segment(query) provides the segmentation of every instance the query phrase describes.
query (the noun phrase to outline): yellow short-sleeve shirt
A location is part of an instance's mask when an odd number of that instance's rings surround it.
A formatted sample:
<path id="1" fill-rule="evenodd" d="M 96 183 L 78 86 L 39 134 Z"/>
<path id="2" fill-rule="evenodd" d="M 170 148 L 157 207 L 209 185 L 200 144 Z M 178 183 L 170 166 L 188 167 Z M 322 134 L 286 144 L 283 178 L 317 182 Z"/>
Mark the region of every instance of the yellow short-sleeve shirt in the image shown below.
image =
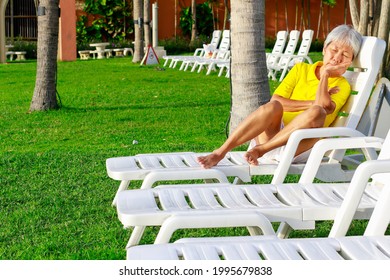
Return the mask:
<path id="1" fill-rule="evenodd" d="M 313 64 L 301 63 L 295 65 L 277 88 L 273 93 L 292 100 L 315 100 L 317 88 L 318 88 L 319 82 L 315 74 L 315 71 L 317 67 L 322 65 L 322 60 Z M 336 105 L 334 112 L 326 116 L 324 127 L 328 127 L 335 119 L 337 117 L 338 113 L 347 100 L 351 92 L 351 88 L 347 80 L 343 77 L 338 77 L 334 78 L 329 78 L 328 81 L 329 88 L 338 86 L 340 90 L 338 93 L 331 95 L 331 99 Z M 304 111 L 290 112 L 285 111 L 283 114 L 283 122 L 286 126 L 293 119 Z"/>

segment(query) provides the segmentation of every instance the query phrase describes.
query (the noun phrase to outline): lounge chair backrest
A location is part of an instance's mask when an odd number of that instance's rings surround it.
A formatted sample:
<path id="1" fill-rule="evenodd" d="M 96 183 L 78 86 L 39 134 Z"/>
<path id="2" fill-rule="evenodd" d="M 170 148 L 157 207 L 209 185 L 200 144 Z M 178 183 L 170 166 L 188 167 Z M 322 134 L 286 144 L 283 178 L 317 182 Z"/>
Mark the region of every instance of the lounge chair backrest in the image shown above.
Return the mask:
<path id="1" fill-rule="evenodd" d="M 355 129 L 359 122 L 367 105 L 370 94 L 375 83 L 386 45 L 384 41 L 375 37 L 365 36 L 358 56 L 354 59 L 349 70 L 343 75 L 349 82 L 353 91 L 347 102 L 340 111 L 339 116 L 331 126 L 346 126 Z"/>
<path id="2" fill-rule="evenodd" d="M 224 30 L 222 34 L 222 38 L 218 48 L 218 50 L 226 51 L 230 49 L 230 30 Z"/>
<path id="3" fill-rule="evenodd" d="M 375 88 L 370 97 L 368 106 L 366 106 L 365 110 L 361 119 L 358 125 L 357 130 L 368 136 L 374 136 L 378 137 L 385 138 L 390 127 L 389 118 L 390 120 L 390 82 L 386 77 L 382 77 L 377 83 Z"/>
<path id="4" fill-rule="evenodd" d="M 277 34 L 276 40 L 273 48 L 271 52 L 273 54 L 282 54 L 285 47 L 287 41 L 288 33 L 287 31 L 279 31 Z"/>
<path id="5" fill-rule="evenodd" d="M 221 38 L 222 32 L 221 30 L 214 30 L 213 32 L 212 39 L 210 43 L 213 47 L 217 48 Z"/>
<path id="6" fill-rule="evenodd" d="M 363 191 L 368 192 L 366 185 L 367 176 L 371 174 L 376 174 L 371 176 L 373 180 L 370 184 L 381 184 L 383 187 L 379 194 L 375 195 L 379 198 L 376 202 L 374 210 L 364 235 L 371 236 L 377 236 L 384 235 L 390 221 L 390 174 L 389 170 L 390 148 L 390 131 L 389 131 L 382 146 L 378 159 L 378 165 L 369 165 L 376 162 L 374 161 L 368 161 L 361 164 L 355 172 L 356 176 L 352 177 L 351 186 L 354 184 L 354 188 L 349 188 L 345 196 L 342 204 L 336 215 L 329 237 L 338 237 L 346 234 L 361 199 Z M 362 170 L 366 170 L 366 175 L 358 176 L 364 174 Z M 367 169 L 359 169 L 364 166 Z"/>
<path id="7" fill-rule="evenodd" d="M 379 154 L 378 156 L 378 160 L 389 160 L 390 158 L 390 132 L 389 130 L 386 137 Z M 390 175 L 388 174 L 377 174 L 373 176 L 372 175 L 373 183 L 375 183 L 383 185 L 388 181 L 390 181 Z"/>
<path id="8" fill-rule="evenodd" d="M 312 41 L 313 36 L 314 32 L 313 30 L 304 30 L 304 31 L 302 34 L 302 39 L 297 55 L 300 56 L 304 56 L 308 55 Z M 299 60 L 300 59 L 303 61 L 303 58 L 296 58 Z"/>
<path id="9" fill-rule="evenodd" d="M 283 55 L 280 59 L 278 63 L 278 65 L 283 65 L 287 64 L 289 60 L 288 56 L 293 55 L 294 55 L 298 42 L 300 34 L 300 31 L 296 30 L 292 30 L 290 33 L 289 38 L 289 40 L 285 50 L 283 53 Z"/>
<path id="10" fill-rule="evenodd" d="M 275 63 L 279 58 L 278 54 L 279 55 L 282 55 L 287 42 L 288 32 L 286 31 L 279 31 L 277 34 L 276 42 L 275 43 L 271 53 L 267 53 L 267 65 L 271 65 Z"/>

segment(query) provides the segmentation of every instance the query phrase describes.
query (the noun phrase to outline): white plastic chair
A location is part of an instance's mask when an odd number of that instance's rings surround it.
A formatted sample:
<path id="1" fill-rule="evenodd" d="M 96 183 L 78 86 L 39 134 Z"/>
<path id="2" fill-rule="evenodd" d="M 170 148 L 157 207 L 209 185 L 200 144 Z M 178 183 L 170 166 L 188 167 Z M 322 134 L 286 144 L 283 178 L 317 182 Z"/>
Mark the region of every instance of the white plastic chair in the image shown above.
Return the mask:
<path id="1" fill-rule="evenodd" d="M 178 62 L 186 58 L 188 58 L 188 56 L 176 55 L 172 55 L 168 56 L 163 56 L 164 61 L 165 59 L 164 66 L 165 68 L 168 64 L 169 60 L 171 60 L 171 62 L 169 65 L 170 68 L 175 68 Z M 219 43 L 221 38 L 222 32 L 221 30 L 214 30 L 212 36 L 212 38 L 209 45 L 210 45 L 216 48 L 217 47 Z M 204 52 L 204 48 L 197 48 L 194 52 L 193 56 L 197 57 L 201 57 L 205 54 Z"/>
<path id="2" fill-rule="evenodd" d="M 315 176 L 326 152 L 335 149 L 357 148 L 368 149 L 381 149 L 378 159 L 386 161 L 390 173 L 390 131 L 385 140 L 375 137 L 361 137 L 329 139 L 324 139 L 315 144 L 298 183 L 276 183 L 264 185 L 249 185 L 215 184 L 159 186 L 151 189 L 129 190 L 119 193 L 117 207 L 118 217 L 125 228 L 135 227 L 131 235 L 127 247 L 137 245 L 141 238 L 146 226 L 161 226 L 159 233 L 156 238 L 155 243 L 168 243 L 175 230 L 186 228 L 232 227 L 247 226 L 253 236 L 264 230 L 264 221 L 258 215 L 264 215 L 272 222 L 283 222 L 278 231 L 280 238 L 288 235 L 290 228 L 297 229 L 314 229 L 316 221 L 327 220 L 333 220 L 344 198 L 348 198 L 348 189 L 361 189 L 361 200 L 354 218 L 361 219 L 368 219 L 375 204 L 379 197 L 384 184 L 390 180 L 390 174 L 373 176 L 373 181 L 369 182 L 372 173 L 366 174 L 357 169 L 350 183 L 314 183 Z M 377 157 L 367 152 L 369 160 Z M 265 228 L 269 235 L 269 230 Z"/>
<path id="3" fill-rule="evenodd" d="M 207 65 L 207 70 L 206 75 L 208 75 L 212 72 L 210 71 L 216 71 L 216 66 L 221 63 L 230 63 L 230 51 L 225 51 L 227 52 L 218 52 L 215 58 L 210 60 L 199 62 L 196 63 L 193 68 L 192 71 L 198 67 L 198 72 L 199 74 L 202 70 L 204 66 L 205 68 Z"/>
<path id="4" fill-rule="evenodd" d="M 274 59 L 277 55 L 282 54 L 286 44 L 288 36 L 288 32 L 286 31 L 279 31 L 277 34 L 276 40 L 273 48 L 271 52 L 272 53 L 266 53 L 267 64 L 272 62 L 268 60 Z"/>
<path id="5" fill-rule="evenodd" d="M 110 158 L 106 160 L 107 172 L 110 178 L 121 181 L 117 194 L 128 188 L 130 181 L 139 180 L 143 181 L 141 188 L 148 188 L 157 182 L 171 180 L 213 179 L 222 182 L 228 182 L 227 176 L 236 177 L 243 182 L 250 182 L 253 175 L 274 175 L 278 162 L 262 162 L 260 166 L 251 166 L 245 161 L 243 156 L 244 152 L 231 152 L 216 166 L 210 169 L 203 169 L 196 160 L 198 156 L 206 153 L 182 152 L 177 153 L 147 154 Z M 358 125 L 365 109 L 376 78 L 385 48 L 385 41 L 372 37 L 365 37 L 361 52 L 354 60 L 353 66 L 356 71 L 349 71 L 345 74 L 350 83 L 352 88 L 357 94 L 351 95 L 334 125 L 338 127 L 305 130 L 295 133 L 296 137 L 290 137 L 284 155 L 292 160 L 297 146 L 302 139 L 313 137 L 350 136 L 360 136 L 364 134 L 342 128 L 345 127 L 355 129 Z M 353 173 L 342 168 L 343 153 L 339 152 L 331 155 L 328 161 L 322 164 L 317 177 L 325 181 L 349 181 Z M 304 164 L 295 163 L 290 166 L 291 161 L 287 162 L 288 174 L 301 174 Z M 366 127 L 376 121 L 367 114 Z M 373 96 L 377 96 L 379 90 L 375 90 Z M 116 205 L 116 197 L 112 203 Z"/>
<path id="6" fill-rule="evenodd" d="M 280 53 L 268 55 L 267 61 L 268 75 L 270 78 L 272 75 L 272 69 L 269 68 L 275 66 L 273 65 L 278 65 L 279 63 L 283 63 L 283 61 L 281 61 L 281 58 L 286 55 L 293 55 L 296 49 L 298 42 L 300 34 L 300 31 L 296 30 L 292 30 L 289 35 L 289 39 L 286 48 L 283 53 Z"/>
<path id="7" fill-rule="evenodd" d="M 306 61 L 312 65 L 312 60 L 308 55 L 310 48 L 314 32 L 313 30 L 305 30 L 302 34 L 302 39 L 300 47 L 297 54 L 291 53 L 289 54 L 285 53 L 278 56 L 279 60 L 276 62 L 267 64 L 269 73 L 269 77 L 276 81 L 276 75 L 278 72 L 282 72 L 278 81 L 282 81 L 290 68 L 297 63 Z"/>
<path id="8" fill-rule="evenodd" d="M 222 38 L 220 43 L 217 49 L 216 49 L 211 57 L 206 56 L 206 55 L 199 57 L 190 56 L 185 58 L 181 60 L 182 62 L 181 66 L 180 66 L 179 70 L 183 70 L 186 71 L 189 67 L 193 68 L 196 63 L 202 62 L 206 60 L 206 61 L 210 59 L 214 58 L 219 54 L 217 53 L 221 53 L 221 55 L 224 55 L 229 51 L 230 47 L 230 30 L 224 30 L 222 34 Z"/>

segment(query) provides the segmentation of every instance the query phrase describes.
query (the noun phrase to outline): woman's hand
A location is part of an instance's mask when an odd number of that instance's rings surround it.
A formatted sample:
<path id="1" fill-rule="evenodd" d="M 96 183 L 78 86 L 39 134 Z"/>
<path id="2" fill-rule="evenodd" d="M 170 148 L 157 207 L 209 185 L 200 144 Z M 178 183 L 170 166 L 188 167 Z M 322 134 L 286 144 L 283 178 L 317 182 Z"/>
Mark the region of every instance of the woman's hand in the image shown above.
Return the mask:
<path id="1" fill-rule="evenodd" d="M 326 75 L 329 77 L 339 77 L 343 75 L 346 71 L 351 63 L 351 61 L 341 62 L 343 63 L 333 64 L 329 63 L 327 64 L 322 66 L 322 71 L 321 75 Z"/>
<path id="2" fill-rule="evenodd" d="M 329 95 L 335 94 L 339 92 L 340 90 L 341 89 L 337 86 L 333 87 L 328 90 Z"/>

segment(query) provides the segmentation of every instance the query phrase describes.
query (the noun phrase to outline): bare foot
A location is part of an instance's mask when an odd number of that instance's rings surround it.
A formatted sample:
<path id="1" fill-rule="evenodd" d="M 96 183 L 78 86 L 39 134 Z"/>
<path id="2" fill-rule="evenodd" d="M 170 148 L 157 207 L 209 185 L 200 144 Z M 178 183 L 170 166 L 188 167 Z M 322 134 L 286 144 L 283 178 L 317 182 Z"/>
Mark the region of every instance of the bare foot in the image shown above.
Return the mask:
<path id="1" fill-rule="evenodd" d="M 219 161 L 223 159 L 224 155 L 216 152 L 217 151 L 215 151 L 210 154 L 206 156 L 201 156 L 197 158 L 198 163 L 203 167 L 203 168 L 208 169 L 216 165 Z"/>
<path id="2" fill-rule="evenodd" d="M 263 155 L 263 154 L 259 148 L 260 147 L 256 146 L 250 150 L 247 152 L 246 152 L 244 156 L 247 162 L 252 165 L 258 165 L 258 161 L 257 159 Z"/>

